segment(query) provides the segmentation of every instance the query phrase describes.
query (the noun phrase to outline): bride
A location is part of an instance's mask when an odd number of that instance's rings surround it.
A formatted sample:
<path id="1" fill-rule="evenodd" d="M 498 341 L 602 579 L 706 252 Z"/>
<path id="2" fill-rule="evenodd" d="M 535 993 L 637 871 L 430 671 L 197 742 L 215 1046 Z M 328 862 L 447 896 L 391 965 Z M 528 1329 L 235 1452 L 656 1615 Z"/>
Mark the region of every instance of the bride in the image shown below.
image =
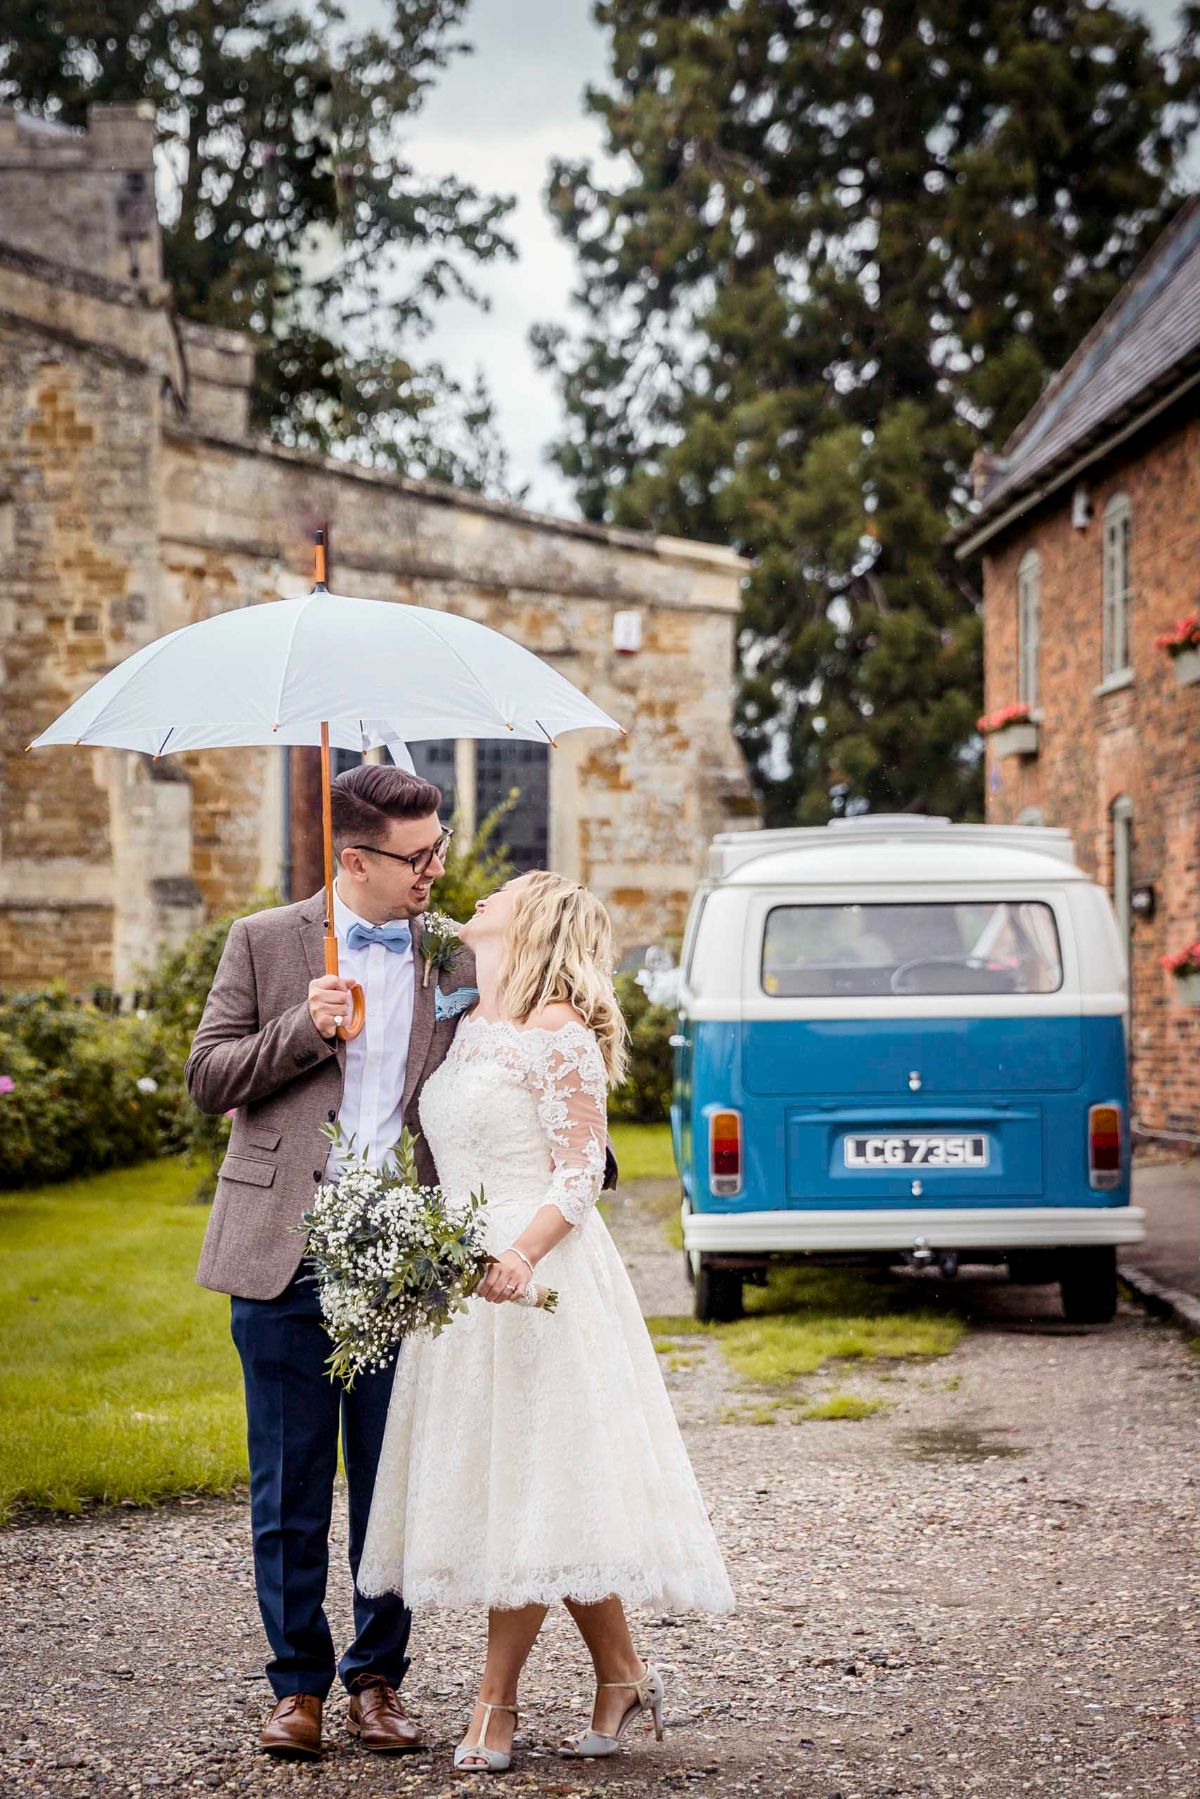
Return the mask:
<path id="1" fill-rule="evenodd" d="M 516 878 L 480 903 L 460 934 L 475 956 L 479 1000 L 460 1021 L 450 1052 L 423 1089 L 419 1118 L 445 1189 L 457 1197 L 484 1188 L 489 1249 L 497 1257 L 477 1295 L 442 1334 L 407 1342 L 399 1358 L 358 1579 L 362 1593 L 402 1592 L 410 1607 L 488 1607 L 488 1646 L 478 1703 L 454 1760 L 459 1769 L 502 1771 L 510 1765 L 519 1677 L 551 1604 L 564 1602 L 592 1658 L 598 1683 L 591 1726 L 561 1746 L 564 1755 L 612 1755 L 630 1719 L 647 1709 L 662 1736 L 663 1682 L 634 1649 L 624 1608 L 629 1604 L 722 1613 L 733 1608 L 731 1588 L 629 1277 L 596 1206 L 605 1170 L 605 1094 L 625 1073 L 626 1031 L 610 978 L 613 942 L 607 912 L 589 892 L 555 874 L 541 871 Z M 535 1270 L 560 1296 L 554 1314 L 516 1304 Z"/>

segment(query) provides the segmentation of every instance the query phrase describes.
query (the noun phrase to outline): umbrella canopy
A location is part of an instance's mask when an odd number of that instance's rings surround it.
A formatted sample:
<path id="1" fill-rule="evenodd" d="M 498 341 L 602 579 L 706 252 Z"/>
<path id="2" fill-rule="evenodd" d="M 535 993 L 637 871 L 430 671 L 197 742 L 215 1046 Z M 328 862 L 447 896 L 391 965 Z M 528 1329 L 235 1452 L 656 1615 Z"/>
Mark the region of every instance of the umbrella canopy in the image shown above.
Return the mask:
<path id="1" fill-rule="evenodd" d="M 136 652 L 100 679 L 27 747 L 77 745 L 108 746 L 159 755 L 224 747 L 321 746 L 326 910 L 325 962 L 327 974 L 339 973 L 334 926 L 330 746 L 360 752 L 386 745 L 397 761 L 411 768 L 406 741 L 448 737 L 516 737 L 553 743 L 562 731 L 586 728 L 623 729 L 554 669 L 517 643 L 478 622 L 413 605 L 336 595 L 324 586 L 324 534 L 317 534 L 316 584 L 308 596 L 225 612 L 168 634 Z M 362 991 L 352 982 L 353 1018 L 336 1020 L 341 1038 L 357 1036 L 365 1017 Z"/>
<path id="2" fill-rule="evenodd" d="M 36 739 L 30 748 L 67 744 L 101 745 L 159 754 L 224 747 L 320 744 L 323 722 L 332 746 L 359 752 L 426 738 L 508 736 L 551 742 L 563 731 L 590 727 L 621 731 L 621 727 L 565 678 L 515 641 L 473 620 L 413 605 L 341 596 L 317 587 L 309 595 L 226 612 L 175 631 L 136 652 L 101 678 Z"/>

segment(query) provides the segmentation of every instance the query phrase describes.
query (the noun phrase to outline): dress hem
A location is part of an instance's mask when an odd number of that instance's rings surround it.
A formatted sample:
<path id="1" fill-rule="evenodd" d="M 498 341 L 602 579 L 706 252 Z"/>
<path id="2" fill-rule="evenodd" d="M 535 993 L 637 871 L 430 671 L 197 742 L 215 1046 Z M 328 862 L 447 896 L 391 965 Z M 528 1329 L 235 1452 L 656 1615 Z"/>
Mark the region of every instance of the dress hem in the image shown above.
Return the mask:
<path id="1" fill-rule="evenodd" d="M 652 1606 L 667 1612 L 728 1615 L 737 1608 L 732 1592 L 718 1597 L 678 1596 L 667 1589 L 621 1580 L 605 1583 L 556 1580 L 497 1589 L 486 1584 L 415 1583 L 402 1589 L 396 1585 L 364 1585 L 360 1577 L 357 1590 L 363 1597 L 378 1597 L 385 1593 L 399 1595 L 411 1610 L 519 1609 L 532 1604 L 552 1605 L 570 1599 L 580 1604 L 594 1604 L 613 1597 L 628 1606 Z"/>

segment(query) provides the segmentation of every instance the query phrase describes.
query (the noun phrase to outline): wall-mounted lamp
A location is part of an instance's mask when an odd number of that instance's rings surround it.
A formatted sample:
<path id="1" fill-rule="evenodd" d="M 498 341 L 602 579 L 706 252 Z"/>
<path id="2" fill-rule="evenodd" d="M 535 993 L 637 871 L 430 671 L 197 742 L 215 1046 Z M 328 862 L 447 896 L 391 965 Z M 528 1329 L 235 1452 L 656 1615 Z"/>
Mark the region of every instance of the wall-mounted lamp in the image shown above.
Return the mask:
<path id="1" fill-rule="evenodd" d="M 1132 888 L 1130 899 L 1130 910 L 1136 917 L 1149 920 L 1154 917 L 1156 908 L 1156 894 L 1152 883 Z"/>
<path id="2" fill-rule="evenodd" d="M 617 610 L 613 616 L 613 648 L 620 654 L 633 654 L 641 650 L 643 639 L 642 613 L 638 610 Z"/>

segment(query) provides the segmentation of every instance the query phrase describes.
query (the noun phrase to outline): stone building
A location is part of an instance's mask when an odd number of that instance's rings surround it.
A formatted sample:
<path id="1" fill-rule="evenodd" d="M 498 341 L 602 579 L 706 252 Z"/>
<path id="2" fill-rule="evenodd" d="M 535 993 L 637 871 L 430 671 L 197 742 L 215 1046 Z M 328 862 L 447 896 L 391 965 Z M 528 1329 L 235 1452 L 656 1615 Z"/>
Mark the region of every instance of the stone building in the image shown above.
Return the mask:
<path id="1" fill-rule="evenodd" d="M 265 442 L 249 429 L 250 342 L 238 334 L 179 321 L 162 277 L 153 180 L 154 119 L 144 107 L 94 107 L 85 133 L 0 111 L 0 986 L 22 987 L 62 977 L 74 988 L 133 986 L 158 947 L 270 884 L 297 898 L 321 884 L 315 751 L 230 750 L 162 759 L 94 749 L 25 751 L 28 741 L 105 670 L 160 634 L 220 610 L 305 593 L 311 582 L 313 528 L 330 524 L 334 590 L 455 610 L 510 634 L 550 661 L 628 728 L 628 738 L 572 733 L 553 751 L 525 745 L 412 745 L 415 761 L 452 789 L 467 822 L 515 784 L 524 797 L 507 824 L 520 862 L 544 861 L 593 886 L 610 906 L 624 949 L 679 931 L 710 834 L 750 814 L 747 783 L 730 724 L 741 561 L 720 547 L 591 526 Z"/>
<path id="2" fill-rule="evenodd" d="M 1132 977 L 1131 1041 L 1135 1119 L 1146 1133 L 1200 1137 L 1200 1014 L 1159 959 L 1200 938 L 1200 661 L 1173 657 L 1155 641 L 1200 605 L 1200 199 L 1183 209 L 996 459 L 982 459 L 977 469 L 978 510 L 959 534 L 958 555 L 984 554 L 986 713 L 1024 704 L 1031 728 L 987 736 L 987 807 L 989 819 L 1066 826 L 1082 863 L 1110 889 L 1126 937 Z"/>

